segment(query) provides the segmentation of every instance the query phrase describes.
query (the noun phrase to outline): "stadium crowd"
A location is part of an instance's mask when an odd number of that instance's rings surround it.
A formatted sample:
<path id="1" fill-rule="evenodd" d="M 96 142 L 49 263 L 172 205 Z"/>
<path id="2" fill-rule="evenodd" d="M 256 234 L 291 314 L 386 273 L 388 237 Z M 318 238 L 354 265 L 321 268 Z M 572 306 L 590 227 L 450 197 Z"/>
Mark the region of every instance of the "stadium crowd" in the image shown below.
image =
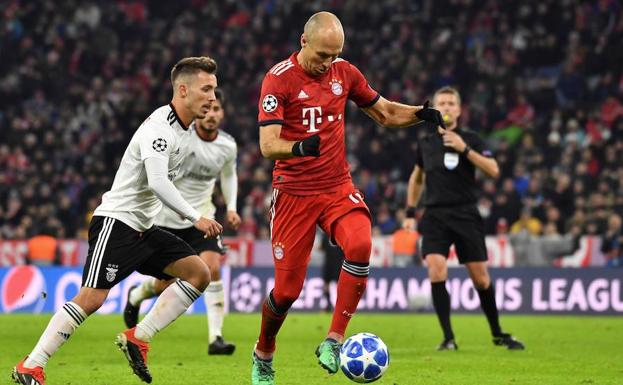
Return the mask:
<path id="1" fill-rule="evenodd" d="M 263 239 L 268 238 L 267 205 L 270 198 L 271 162 L 261 157 L 257 140 L 257 99 L 262 76 L 273 65 L 297 49 L 300 30 L 309 15 L 323 8 L 340 15 L 348 39 L 342 56 L 360 67 L 373 87 L 390 99 L 421 105 L 439 86 L 454 85 L 463 96 L 462 124 L 487 137 L 502 170 L 499 180 L 482 180 L 485 193 L 478 203 L 488 234 L 505 233 L 532 235 L 576 241 L 580 234 L 602 235 L 602 250 L 614 264 L 623 261 L 621 218 L 623 209 L 623 12 L 617 0 L 584 1 L 390 0 L 379 2 L 352 0 L 312 1 L 224 1 L 194 0 L 177 2 L 10 0 L 3 4 L 0 22 L 0 239 L 23 239 L 47 233 L 62 238 L 84 237 L 90 214 L 110 185 L 122 152 L 134 131 L 153 109 L 170 101 L 169 69 L 180 57 L 207 54 L 219 62 L 219 84 L 228 97 L 226 130 L 238 140 L 239 211 L 243 219 L 240 235 Z M 346 117 L 350 170 L 372 211 L 375 234 L 391 234 L 398 229 L 404 217 L 406 183 L 414 164 L 413 153 L 419 129 L 390 130 L 376 125 L 353 106 Z"/>

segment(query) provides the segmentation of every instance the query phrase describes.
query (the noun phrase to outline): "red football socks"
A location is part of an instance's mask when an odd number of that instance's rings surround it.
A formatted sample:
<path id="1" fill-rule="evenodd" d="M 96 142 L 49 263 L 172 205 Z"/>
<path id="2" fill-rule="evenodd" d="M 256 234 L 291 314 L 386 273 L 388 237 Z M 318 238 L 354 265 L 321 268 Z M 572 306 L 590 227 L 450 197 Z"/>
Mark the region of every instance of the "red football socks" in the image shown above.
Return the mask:
<path id="1" fill-rule="evenodd" d="M 355 312 L 358 304 L 365 290 L 368 276 L 356 276 L 346 272 L 343 268 L 340 274 L 338 282 L 337 293 L 338 293 L 331 326 L 330 332 L 334 332 L 342 336 L 344 335 L 347 326 L 352 316 Z"/>
<path id="2" fill-rule="evenodd" d="M 287 315 L 287 312 L 278 315 L 271 307 L 270 297 L 264 301 L 262 309 L 262 316 L 261 329 L 258 343 L 256 349 L 262 352 L 271 353 L 275 351 L 276 342 L 276 337 Z"/>

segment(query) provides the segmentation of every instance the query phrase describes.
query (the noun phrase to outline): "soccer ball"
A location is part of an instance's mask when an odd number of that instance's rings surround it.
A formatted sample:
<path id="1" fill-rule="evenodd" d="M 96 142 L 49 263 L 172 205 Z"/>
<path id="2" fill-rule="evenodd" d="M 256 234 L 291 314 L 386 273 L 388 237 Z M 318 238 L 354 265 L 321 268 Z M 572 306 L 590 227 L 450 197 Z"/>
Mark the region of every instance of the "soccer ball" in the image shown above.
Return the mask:
<path id="1" fill-rule="evenodd" d="M 342 346 L 340 352 L 340 357 L 341 369 L 346 376 L 353 381 L 359 383 L 368 383 L 378 380 L 382 376 L 389 366 L 389 352 L 387 347 L 383 341 L 376 335 L 369 333 L 359 333 L 348 338 Z"/>

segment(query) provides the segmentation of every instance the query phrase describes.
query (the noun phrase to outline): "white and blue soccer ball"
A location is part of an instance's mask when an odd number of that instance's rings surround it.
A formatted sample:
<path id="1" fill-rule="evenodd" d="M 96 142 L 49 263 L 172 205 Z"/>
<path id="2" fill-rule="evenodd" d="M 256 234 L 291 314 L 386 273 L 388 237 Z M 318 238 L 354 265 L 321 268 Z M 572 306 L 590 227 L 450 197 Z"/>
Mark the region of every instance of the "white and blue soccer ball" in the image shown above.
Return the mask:
<path id="1" fill-rule="evenodd" d="M 342 346 L 340 352 L 340 361 L 341 369 L 346 376 L 353 381 L 359 383 L 369 383 L 378 380 L 382 376 L 389 366 L 389 352 L 387 347 L 383 341 L 376 335 L 369 333 L 358 333 L 347 339 Z"/>

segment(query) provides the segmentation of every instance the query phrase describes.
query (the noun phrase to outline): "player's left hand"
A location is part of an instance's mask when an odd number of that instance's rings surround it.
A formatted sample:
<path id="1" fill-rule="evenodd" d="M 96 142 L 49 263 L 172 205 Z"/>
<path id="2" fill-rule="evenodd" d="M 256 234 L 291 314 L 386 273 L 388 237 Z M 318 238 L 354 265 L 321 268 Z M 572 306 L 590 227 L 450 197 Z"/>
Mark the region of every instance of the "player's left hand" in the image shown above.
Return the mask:
<path id="1" fill-rule="evenodd" d="M 228 226 L 234 230 L 238 229 L 241 223 L 241 219 L 237 212 L 233 211 L 227 211 L 226 216 L 226 222 Z"/>
<path id="2" fill-rule="evenodd" d="M 427 100 L 424 104 L 422 108 L 415 113 L 416 117 L 423 121 L 426 121 L 432 123 L 436 126 L 441 126 L 439 127 L 445 128 L 445 124 L 441 114 L 438 110 L 429 107 L 429 101 Z"/>
<path id="3" fill-rule="evenodd" d="M 464 150 L 466 145 L 464 141 L 456 132 L 449 130 L 443 130 L 442 137 L 444 146 L 451 147 L 456 151 L 460 153 Z"/>
<path id="4" fill-rule="evenodd" d="M 320 138 L 319 134 L 315 134 L 301 141 L 295 142 L 292 148 L 292 153 L 294 156 L 303 157 L 309 156 L 318 157 L 320 156 Z"/>

